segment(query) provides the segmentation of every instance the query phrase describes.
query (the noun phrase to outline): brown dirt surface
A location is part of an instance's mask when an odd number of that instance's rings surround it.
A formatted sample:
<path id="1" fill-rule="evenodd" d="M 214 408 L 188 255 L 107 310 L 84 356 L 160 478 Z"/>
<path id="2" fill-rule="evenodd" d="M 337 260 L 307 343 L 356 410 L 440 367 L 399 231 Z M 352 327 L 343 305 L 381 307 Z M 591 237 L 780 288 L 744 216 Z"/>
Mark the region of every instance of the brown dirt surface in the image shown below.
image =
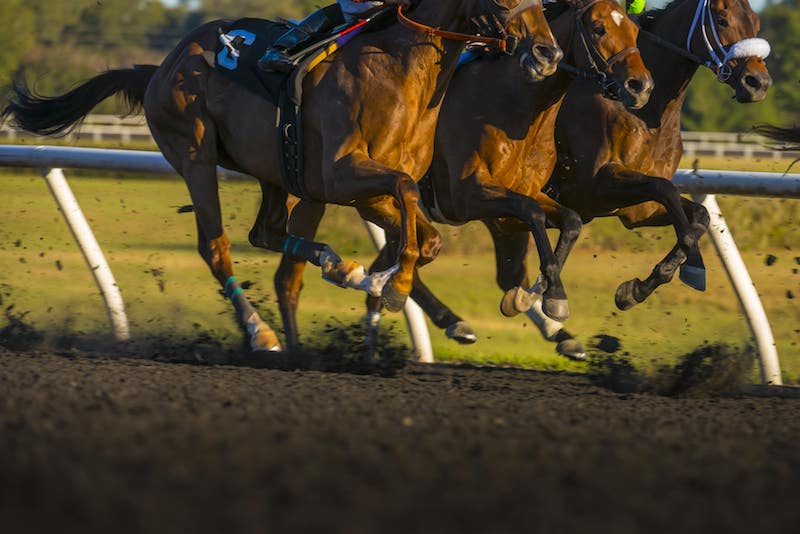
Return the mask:
<path id="1" fill-rule="evenodd" d="M 390 374 L 274 369 L 244 361 L 237 364 L 192 364 L 54 349 L 0 350 L 0 531 L 11 533 L 46 532 L 116 533 L 295 532 L 389 533 L 430 532 L 524 532 L 707 533 L 800 532 L 800 399 L 721 395 L 665 396 L 652 393 L 620 393 L 587 375 L 462 366 L 404 364 Z"/>

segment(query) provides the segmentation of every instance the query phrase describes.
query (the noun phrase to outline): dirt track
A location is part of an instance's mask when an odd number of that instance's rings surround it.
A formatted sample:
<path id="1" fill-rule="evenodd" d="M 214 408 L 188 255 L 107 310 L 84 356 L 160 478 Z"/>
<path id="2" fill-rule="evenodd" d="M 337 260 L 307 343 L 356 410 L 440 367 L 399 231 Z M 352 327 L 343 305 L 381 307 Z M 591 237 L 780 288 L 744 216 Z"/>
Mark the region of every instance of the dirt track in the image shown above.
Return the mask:
<path id="1" fill-rule="evenodd" d="M 750 397 L 674 398 L 642 394 L 621 394 L 597 386 L 586 376 L 467 367 L 407 365 L 392 377 L 215 365 L 190 365 L 147 360 L 100 358 L 57 352 L 16 352 L 0 348 L 0 524 L 3 532 L 359 532 L 800 532 L 800 400 Z"/>

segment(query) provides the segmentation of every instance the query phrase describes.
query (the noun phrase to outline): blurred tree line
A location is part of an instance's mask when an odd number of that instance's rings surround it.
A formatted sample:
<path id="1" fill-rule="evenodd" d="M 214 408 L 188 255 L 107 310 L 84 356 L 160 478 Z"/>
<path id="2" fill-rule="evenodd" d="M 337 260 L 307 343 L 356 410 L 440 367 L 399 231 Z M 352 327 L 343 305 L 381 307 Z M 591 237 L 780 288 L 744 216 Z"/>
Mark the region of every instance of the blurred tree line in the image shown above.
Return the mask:
<path id="1" fill-rule="evenodd" d="M 178 0 L 169 7 L 159 0 L 2 0 L 3 8 L 0 12 L 0 35 L 6 35 L 6 41 L 0 49 L 0 87 L 6 87 L 15 76 L 23 75 L 38 93 L 47 94 L 61 92 L 104 69 L 140 63 L 158 63 L 185 34 L 203 22 L 219 18 L 235 18 L 244 16 L 300 18 L 320 5 L 327 4 L 327 0 Z M 766 100 L 758 104 L 738 105 L 731 101 L 732 91 L 725 85 L 717 83 L 711 73 L 701 68 L 691 84 L 685 107 L 684 128 L 696 130 L 748 131 L 754 123 L 767 122 L 798 125 L 800 118 L 800 0 L 774 0 L 761 11 L 761 35 L 772 43 L 773 51 L 767 62 L 775 83 Z M 110 113 L 118 111 L 117 103 L 109 99 L 97 111 Z"/>

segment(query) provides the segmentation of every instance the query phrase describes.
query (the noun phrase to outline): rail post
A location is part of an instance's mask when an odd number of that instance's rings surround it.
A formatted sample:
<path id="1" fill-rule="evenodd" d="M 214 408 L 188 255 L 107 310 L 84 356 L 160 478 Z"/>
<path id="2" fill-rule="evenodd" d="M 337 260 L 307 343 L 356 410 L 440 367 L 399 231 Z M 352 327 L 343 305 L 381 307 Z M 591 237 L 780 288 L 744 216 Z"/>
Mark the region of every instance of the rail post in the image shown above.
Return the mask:
<path id="1" fill-rule="evenodd" d="M 762 383 L 770 385 L 782 385 L 780 366 L 774 338 L 764 309 L 758 294 L 716 200 L 713 194 L 694 194 L 693 198 L 704 205 L 710 214 L 710 228 L 709 235 L 716 249 L 737 296 L 757 345 Z"/>
<path id="2" fill-rule="evenodd" d="M 127 341 L 130 337 L 128 322 L 121 294 L 109 266 L 99 245 L 78 203 L 67 182 L 62 169 L 58 168 L 45 169 L 43 173 L 46 181 L 79 247 L 100 291 L 104 301 L 114 337 L 118 341 Z"/>
<path id="3" fill-rule="evenodd" d="M 423 311 L 411 298 L 408 298 L 404 308 L 404 313 L 411 338 L 414 351 L 416 356 L 421 363 L 434 363 L 434 358 L 429 333 Z M 381 250 L 386 243 L 384 231 L 379 227 L 371 222 L 365 221 L 367 229 L 377 249 Z"/>

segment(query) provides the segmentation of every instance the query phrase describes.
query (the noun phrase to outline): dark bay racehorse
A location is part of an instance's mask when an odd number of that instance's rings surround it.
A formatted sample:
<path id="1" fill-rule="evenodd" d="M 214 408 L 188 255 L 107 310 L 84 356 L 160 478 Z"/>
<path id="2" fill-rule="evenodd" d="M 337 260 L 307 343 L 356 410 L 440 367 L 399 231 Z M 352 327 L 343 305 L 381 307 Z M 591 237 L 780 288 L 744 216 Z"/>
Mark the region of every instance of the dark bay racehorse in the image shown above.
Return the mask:
<path id="1" fill-rule="evenodd" d="M 531 64 L 542 73 L 556 69 L 553 60 L 560 53 L 543 16 L 540 0 L 389 0 L 390 4 L 414 5 L 409 14 L 416 23 L 394 24 L 378 31 L 363 34 L 312 71 L 304 81 L 304 173 L 301 184 L 314 201 L 357 206 L 363 216 L 399 234 L 398 264 L 375 283 L 356 263 L 343 261 L 326 245 L 298 239 L 286 232 L 286 197 L 278 164 L 275 106 L 238 85 L 209 65 L 208 54 L 213 53 L 228 21 L 208 22 L 185 37 L 161 65 L 111 70 L 92 79 L 67 94 L 51 98 L 33 96 L 24 84 L 19 84 L 3 116 L 10 116 L 23 128 L 34 133 L 57 134 L 75 126 L 99 101 L 121 92 L 133 106 L 143 105 L 152 134 L 166 158 L 185 180 L 193 202 L 198 232 L 198 250 L 236 309 L 240 323 L 248 331 L 253 349 L 278 350 L 280 346 L 274 331 L 258 316 L 234 277 L 229 240 L 222 227 L 216 169 L 217 164 L 255 176 L 262 185 L 263 202 L 249 239 L 253 245 L 276 251 L 287 251 L 322 267 L 326 277 L 334 282 L 381 293 L 388 310 L 398 310 L 409 293 L 416 263 L 432 260 L 439 248 L 440 236 L 431 233 L 418 245 L 416 222 L 418 191 L 416 183 L 430 164 L 435 126 L 443 96 L 469 33 L 478 31 L 485 37 L 473 38 L 505 50 L 505 27 L 521 13 L 530 11 L 536 22 L 529 41 Z"/>
<path id="2" fill-rule="evenodd" d="M 659 286 L 670 281 L 679 267 L 682 282 L 696 289 L 705 289 L 705 270 L 697 243 L 708 227 L 708 214 L 703 206 L 681 196 L 670 180 L 677 169 L 682 153 L 680 133 L 680 115 L 687 88 L 698 67 L 705 66 L 714 71 L 719 81 L 732 87 L 737 102 L 748 103 L 764 100 L 771 81 L 764 59 L 770 52 L 769 44 L 758 37 L 759 19 L 746 0 L 675 0 L 664 8 L 646 13 L 641 19 L 639 46 L 645 62 L 652 71 L 656 86 L 647 106 L 635 112 L 596 97 L 587 99 L 588 86 L 578 82 L 569 90 L 556 125 L 559 162 L 551 181 L 553 196 L 561 203 L 579 212 L 585 223 L 595 217 L 615 216 L 629 229 L 647 226 L 674 226 L 678 242 L 645 280 L 635 279 L 620 284 L 615 296 L 616 305 L 623 311 L 643 301 Z M 554 339 L 570 337 L 559 324 L 551 322 L 533 307 L 533 311 Z M 511 264 L 520 256 L 509 254 Z M 498 252 L 505 247 L 497 243 Z"/>
<path id="3" fill-rule="evenodd" d="M 639 108 L 645 104 L 652 88 L 652 80 L 636 49 L 637 28 L 616 2 L 608 0 L 583 0 L 548 8 L 564 12 L 550 22 L 560 46 L 566 51 L 565 62 L 573 66 L 572 73 L 565 70 L 543 81 L 525 69 L 521 70 L 513 59 L 481 60 L 468 64 L 456 73 L 444 101 L 437 130 L 433 164 L 430 173 L 438 201 L 437 207 L 448 223 L 499 218 L 494 228 L 501 232 L 533 234 L 539 254 L 544 281 L 545 313 L 566 315 L 566 301 L 559 275 L 561 265 L 580 230 L 581 222 L 577 214 L 564 209 L 540 192 L 556 162 L 553 134 L 555 119 L 563 97 L 575 73 L 595 80 L 599 92 L 602 84 L 628 107 Z M 284 258 L 276 280 L 288 341 L 298 342 L 294 317 L 303 267 L 291 258 Z M 462 342 L 474 341 L 474 335 L 458 317 L 447 309 L 443 314 L 429 314 L 437 325 L 447 329 L 447 335 Z M 416 275 L 411 296 L 428 311 L 440 305 Z M 563 235 L 570 237 L 560 240 L 554 254 L 545 232 L 545 216 L 561 222 Z M 400 236 L 388 235 L 389 243 L 371 269 L 381 270 L 393 263 L 393 243 Z M 379 299 L 369 298 L 368 328 L 376 329 L 380 306 Z M 320 218 L 307 216 L 314 208 L 302 204 L 296 208 L 306 210 L 299 220 L 310 238 L 317 227 L 309 228 L 308 223 Z M 436 232 L 419 218 L 418 230 L 421 234 Z M 554 300 L 554 311 L 549 309 Z"/>

